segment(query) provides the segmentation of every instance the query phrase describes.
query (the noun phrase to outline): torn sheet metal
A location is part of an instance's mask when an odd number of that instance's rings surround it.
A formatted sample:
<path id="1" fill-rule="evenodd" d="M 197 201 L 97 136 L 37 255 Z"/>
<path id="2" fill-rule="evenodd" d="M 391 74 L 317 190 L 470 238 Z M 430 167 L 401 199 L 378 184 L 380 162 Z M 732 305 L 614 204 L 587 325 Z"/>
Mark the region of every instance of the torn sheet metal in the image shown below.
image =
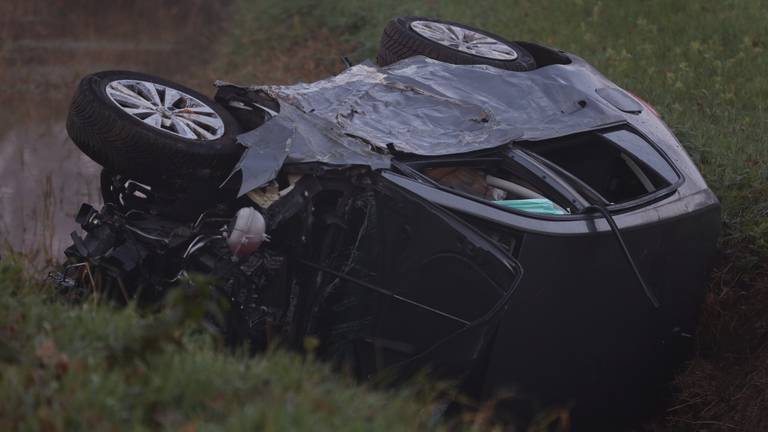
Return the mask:
<path id="1" fill-rule="evenodd" d="M 614 85 L 578 57 L 570 65 L 553 65 L 527 72 L 507 71 L 484 65 L 453 65 L 418 56 L 381 68 L 369 63 L 359 64 L 334 77 L 313 83 L 284 86 L 256 86 L 280 102 L 280 113 L 259 128 L 239 136 L 238 141 L 248 148 L 238 166 L 243 172 L 242 194 L 273 179 L 284 163 L 320 162 L 335 165 L 365 165 L 375 169 L 388 167 L 391 153 L 407 153 L 421 155 L 442 155 L 463 153 L 496 147 L 514 141 L 543 139 L 574 133 L 624 121 L 624 116 L 597 95 L 596 89 Z"/>
<path id="2" fill-rule="evenodd" d="M 336 125 L 322 118 L 304 112 L 288 104 L 282 104 L 280 114 L 266 122 L 263 126 L 238 136 L 238 142 L 247 147 L 236 169 L 242 170 L 242 182 L 239 195 L 242 195 L 274 179 L 284 163 L 295 163 L 318 162 L 330 165 L 343 166 L 357 165 L 368 166 L 373 169 L 388 168 L 390 156 L 373 151 L 372 147 L 353 137 L 348 136 Z"/>

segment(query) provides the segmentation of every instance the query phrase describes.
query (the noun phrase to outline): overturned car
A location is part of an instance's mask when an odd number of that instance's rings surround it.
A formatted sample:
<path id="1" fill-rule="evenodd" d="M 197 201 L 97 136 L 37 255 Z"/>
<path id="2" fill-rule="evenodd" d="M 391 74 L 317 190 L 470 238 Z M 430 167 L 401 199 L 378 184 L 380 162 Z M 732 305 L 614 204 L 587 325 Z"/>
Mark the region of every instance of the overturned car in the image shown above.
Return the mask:
<path id="1" fill-rule="evenodd" d="M 218 81 L 215 101 L 175 83 L 140 73 L 113 71 L 85 76 L 77 89 L 66 126 L 73 141 L 104 168 L 101 180 L 104 206 L 99 210 L 84 204 L 77 218 L 86 236 L 75 234 L 60 285 L 70 290 L 90 285 L 116 301 L 154 302 L 192 272 L 213 275 L 217 292 L 231 303 L 224 331 L 229 340 L 259 349 L 278 339 L 300 346 L 309 335 L 320 340 L 318 354 L 346 366 L 362 379 L 393 371 L 397 377 L 427 366 L 437 375 L 458 380 L 466 391 L 483 398 L 510 387 L 545 404 L 572 404 L 575 413 L 606 415 L 614 403 L 661 389 L 683 359 L 694 332 L 719 231 L 719 204 L 682 147 L 651 106 L 612 83 L 578 56 L 526 42 L 513 42 L 466 25 L 406 16 L 392 20 L 384 32 L 377 61 L 358 64 L 333 77 L 313 83 L 284 86 L 239 86 Z"/>

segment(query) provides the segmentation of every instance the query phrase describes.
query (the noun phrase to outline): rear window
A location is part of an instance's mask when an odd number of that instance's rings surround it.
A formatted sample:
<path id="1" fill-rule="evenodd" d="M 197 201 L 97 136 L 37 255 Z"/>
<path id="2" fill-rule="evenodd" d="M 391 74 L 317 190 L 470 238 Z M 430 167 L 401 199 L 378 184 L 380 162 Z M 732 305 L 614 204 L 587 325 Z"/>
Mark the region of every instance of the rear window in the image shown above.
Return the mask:
<path id="1" fill-rule="evenodd" d="M 550 141 L 533 142 L 525 144 L 524 148 L 568 173 L 579 186 L 586 186 L 599 195 L 609 204 L 620 204 L 630 202 L 656 192 L 670 187 L 678 182 L 679 176 L 675 170 L 656 148 L 636 133 L 622 128 L 605 132 L 580 134 Z"/>

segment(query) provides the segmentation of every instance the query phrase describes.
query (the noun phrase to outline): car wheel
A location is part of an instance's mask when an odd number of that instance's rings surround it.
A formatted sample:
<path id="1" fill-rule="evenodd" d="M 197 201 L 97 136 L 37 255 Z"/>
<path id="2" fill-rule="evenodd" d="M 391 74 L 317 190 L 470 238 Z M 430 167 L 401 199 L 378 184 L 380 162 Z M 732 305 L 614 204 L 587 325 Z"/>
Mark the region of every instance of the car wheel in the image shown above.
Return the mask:
<path id="1" fill-rule="evenodd" d="M 382 67 L 409 57 L 421 55 L 443 62 L 455 64 L 484 64 L 507 70 L 518 71 L 528 71 L 536 68 L 535 60 L 527 50 L 518 44 L 507 40 L 498 35 L 465 25 L 451 22 L 419 17 L 399 17 L 390 21 L 385 28 L 381 38 L 377 62 Z"/>
<path id="2" fill-rule="evenodd" d="M 149 182 L 166 179 L 191 178 L 215 178 L 220 181 L 230 172 L 244 148 L 235 141 L 241 128 L 228 111 L 205 96 L 181 85 L 145 74 L 121 71 L 107 71 L 86 76 L 80 82 L 73 99 L 67 121 L 67 131 L 72 140 L 85 154 L 108 170 Z"/>

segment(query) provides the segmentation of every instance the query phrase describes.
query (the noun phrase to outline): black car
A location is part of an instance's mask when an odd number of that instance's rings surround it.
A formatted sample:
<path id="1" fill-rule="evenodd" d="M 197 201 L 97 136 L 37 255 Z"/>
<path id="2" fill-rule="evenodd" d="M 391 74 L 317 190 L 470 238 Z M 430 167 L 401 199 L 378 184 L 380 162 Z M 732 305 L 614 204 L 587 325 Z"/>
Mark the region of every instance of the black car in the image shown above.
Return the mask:
<path id="1" fill-rule="evenodd" d="M 365 62 L 320 82 L 287 86 L 239 86 L 218 81 L 215 102 L 179 84 L 135 72 L 100 72 L 81 80 L 66 124 L 73 141 L 102 167 L 103 209 L 84 205 L 77 219 L 87 233 L 68 249 L 69 266 L 58 282 L 71 293 L 90 284 L 116 301 L 155 302 L 194 272 L 214 275 L 216 291 L 231 303 L 223 329 L 231 343 L 248 343 L 257 350 L 277 339 L 301 346 L 308 336 L 319 339 L 318 354 L 346 366 L 361 378 L 405 375 L 428 366 L 436 376 L 454 379 L 470 394 L 486 398 L 508 388 L 543 404 L 571 404 L 576 415 L 610 417 L 637 395 L 656 397 L 684 358 L 695 330 L 719 231 L 720 205 L 675 137 L 650 105 L 615 85 L 576 55 L 526 42 L 514 42 L 468 26 L 425 18 L 405 17 L 392 20 L 383 33 L 377 64 Z"/>

